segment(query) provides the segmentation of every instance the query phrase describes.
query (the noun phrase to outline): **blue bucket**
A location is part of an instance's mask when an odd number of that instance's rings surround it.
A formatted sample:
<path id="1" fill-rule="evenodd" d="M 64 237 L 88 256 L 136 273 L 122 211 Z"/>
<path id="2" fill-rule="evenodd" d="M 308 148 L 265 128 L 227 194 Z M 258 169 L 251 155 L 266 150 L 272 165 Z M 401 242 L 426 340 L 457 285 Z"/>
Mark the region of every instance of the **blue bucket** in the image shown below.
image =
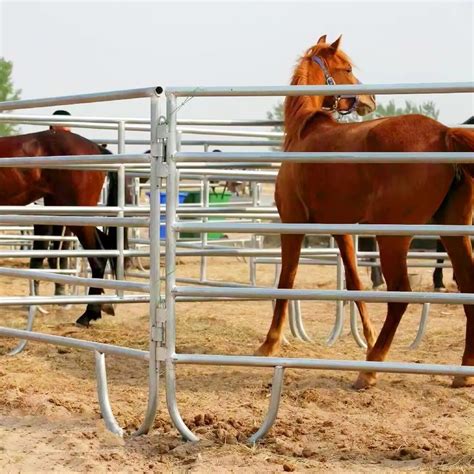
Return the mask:
<path id="1" fill-rule="evenodd" d="M 160 217 L 160 221 L 164 223 L 161 225 L 160 223 L 160 239 L 166 239 L 166 227 L 164 224 L 166 220 L 166 216 L 163 212 Z M 179 204 L 183 204 L 188 194 L 188 192 L 179 192 L 178 199 Z M 166 192 L 160 192 L 160 203 L 162 204 L 166 204 Z M 146 194 L 148 198 L 150 197 L 150 193 L 148 191 Z"/>

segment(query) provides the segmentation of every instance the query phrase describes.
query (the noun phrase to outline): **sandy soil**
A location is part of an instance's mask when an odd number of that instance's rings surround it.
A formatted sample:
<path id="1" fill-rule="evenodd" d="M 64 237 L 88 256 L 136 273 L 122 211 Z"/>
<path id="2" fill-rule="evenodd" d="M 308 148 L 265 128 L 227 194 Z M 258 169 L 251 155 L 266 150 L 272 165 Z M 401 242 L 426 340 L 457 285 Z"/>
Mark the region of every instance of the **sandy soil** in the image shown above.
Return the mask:
<path id="1" fill-rule="evenodd" d="M 179 366 L 177 372 L 179 405 L 185 420 L 203 440 L 196 445 L 183 443 L 169 421 L 161 392 L 161 406 L 153 431 L 147 436 L 119 439 L 106 431 L 100 418 L 95 390 L 93 357 L 91 353 L 32 343 L 21 356 L 9 357 L 3 355 L 16 344 L 13 340 L 0 339 L 0 471 L 5 472 L 188 472 L 253 472 L 310 471 L 353 472 L 407 470 L 474 472 L 474 389 L 451 389 L 449 378 L 433 376 L 380 375 L 377 387 L 361 393 L 350 389 L 356 373 L 287 370 L 278 420 L 268 437 L 256 447 L 248 447 L 244 441 L 259 426 L 268 404 L 271 372 L 265 369 L 252 369 Z M 268 302 L 178 304 L 178 352 L 251 354 L 263 339 L 271 317 L 271 306 Z M 432 308 L 427 334 L 418 350 L 408 350 L 407 346 L 415 335 L 421 307 L 414 304 L 404 317 L 389 360 L 458 364 L 462 353 L 465 323 L 462 308 L 440 305 Z M 147 305 L 126 305 L 119 307 L 115 318 L 107 316 L 88 330 L 76 328 L 73 323 L 83 309 L 79 306 L 69 309 L 48 307 L 49 314 L 38 317 L 36 329 L 45 332 L 143 348 L 147 346 Z M 130 432 L 140 424 L 146 402 L 146 366 L 136 361 L 109 357 L 108 362 L 110 395 L 117 420 Z M 293 340 L 281 350 L 281 355 L 342 359 L 361 359 L 365 356 L 349 335 L 347 322 L 343 337 L 330 349 L 324 343 L 334 321 L 334 303 L 302 303 L 306 326 L 316 342 L 309 344 Z M 298 288 L 335 288 L 335 268 L 303 267 L 298 276 Z M 247 265 L 234 259 L 210 260 L 209 274 L 211 278 L 245 281 L 248 274 Z M 25 308 L 2 308 L 2 325 L 22 328 L 26 312 Z M 26 295 L 26 283 L 2 278 L 0 282 L 0 295 Z M 179 265 L 179 276 L 198 276 L 198 261 L 190 259 Z M 369 305 L 378 328 L 383 320 L 385 305 Z M 271 284 L 273 268 L 259 267 L 259 283 Z M 430 271 L 423 271 L 419 289 L 430 289 Z M 43 283 L 42 294 L 51 294 L 52 286 Z M 21 265 L 27 262 L 3 261 L 3 265 Z"/>

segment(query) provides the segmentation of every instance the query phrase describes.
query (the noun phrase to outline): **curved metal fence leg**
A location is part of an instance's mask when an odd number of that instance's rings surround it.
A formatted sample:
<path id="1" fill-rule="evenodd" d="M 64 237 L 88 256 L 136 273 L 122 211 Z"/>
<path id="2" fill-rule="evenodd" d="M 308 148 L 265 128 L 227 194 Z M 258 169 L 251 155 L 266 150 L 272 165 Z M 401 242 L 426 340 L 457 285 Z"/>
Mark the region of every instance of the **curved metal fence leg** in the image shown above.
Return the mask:
<path id="1" fill-rule="evenodd" d="M 28 316 L 26 328 L 27 331 L 32 331 L 37 309 L 37 306 L 31 304 L 28 308 Z M 7 355 L 12 356 L 16 355 L 20 353 L 24 350 L 27 345 L 28 340 L 20 340 L 17 346 L 9 352 L 8 351 Z M 30 288 L 30 295 L 35 296 L 34 281 L 30 280 L 29 284 Z"/>
<path id="2" fill-rule="evenodd" d="M 288 319 L 290 331 L 293 337 L 294 337 L 301 340 L 301 338 L 296 325 L 296 315 L 295 302 L 294 300 L 290 300 L 289 302 L 288 300 Z"/>
<path id="3" fill-rule="evenodd" d="M 350 324 L 351 332 L 357 344 L 360 348 L 367 349 L 367 344 L 363 337 L 360 334 L 358 326 L 358 315 L 356 309 L 356 305 L 354 301 L 350 301 Z"/>
<path id="4" fill-rule="evenodd" d="M 147 434 L 152 428 L 157 413 L 158 405 L 159 367 L 159 362 L 156 361 L 156 348 L 150 347 L 149 381 L 148 401 L 144 419 L 141 425 L 131 436 L 139 436 L 143 434 Z"/>
<path id="5" fill-rule="evenodd" d="M 298 330 L 300 339 L 306 342 L 313 342 L 311 338 L 306 332 L 303 321 L 301 310 L 301 301 L 299 300 L 295 300 L 295 323 L 297 330 Z"/>
<path id="6" fill-rule="evenodd" d="M 175 368 L 174 364 L 171 360 L 167 360 L 165 373 L 166 387 L 166 400 L 169 414 L 174 425 L 182 436 L 186 441 L 195 442 L 199 441 L 199 439 L 187 426 L 182 418 L 177 405 L 176 392 L 176 383 Z"/>
<path id="7" fill-rule="evenodd" d="M 332 346 L 340 336 L 343 330 L 344 318 L 344 301 L 336 301 L 336 318 L 334 326 L 332 331 L 327 340 L 327 345 Z M 344 284 L 343 265 L 341 255 L 337 255 L 337 278 L 337 290 L 344 290 Z"/>
<path id="8" fill-rule="evenodd" d="M 35 317 L 36 313 L 37 307 L 33 305 L 32 305 L 28 307 L 28 319 L 26 327 L 27 332 L 28 331 L 32 331 Z M 28 340 L 20 340 L 18 345 L 13 349 L 11 351 L 7 353 L 7 355 L 12 356 L 16 355 L 22 352 L 27 345 Z"/>
<path id="9" fill-rule="evenodd" d="M 119 436 L 123 436 L 123 429 L 118 424 L 113 414 L 110 404 L 108 393 L 105 359 L 105 354 L 95 351 L 96 372 L 97 386 L 97 391 L 100 410 L 106 426 L 109 431 Z"/>
<path id="10" fill-rule="evenodd" d="M 430 303 L 424 303 L 422 309 L 418 331 L 414 340 L 409 347 L 409 349 L 415 349 L 419 346 L 424 335 L 426 331 L 427 324 L 429 313 L 430 307 Z"/>
<path id="11" fill-rule="evenodd" d="M 260 439 L 266 435 L 273 425 L 277 416 L 281 398 L 284 375 L 284 368 L 280 366 L 276 366 L 274 370 L 269 408 L 261 427 L 249 438 L 248 442 L 251 444 L 255 444 Z"/>

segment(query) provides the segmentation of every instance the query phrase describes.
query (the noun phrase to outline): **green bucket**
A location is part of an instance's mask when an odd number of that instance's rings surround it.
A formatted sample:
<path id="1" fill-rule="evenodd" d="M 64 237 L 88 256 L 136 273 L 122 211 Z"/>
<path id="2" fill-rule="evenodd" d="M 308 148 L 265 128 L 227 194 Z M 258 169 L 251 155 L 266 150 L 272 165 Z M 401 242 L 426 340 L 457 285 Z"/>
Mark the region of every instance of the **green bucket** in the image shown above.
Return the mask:
<path id="1" fill-rule="evenodd" d="M 210 191 L 209 196 L 209 202 L 210 206 L 217 205 L 229 202 L 232 195 L 229 191 L 221 192 Z M 199 191 L 193 191 L 189 192 L 184 201 L 184 203 L 192 203 L 196 204 L 201 202 L 201 195 Z M 200 238 L 200 234 L 194 233 L 183 232 L 179 234 L 181 238 Z M 207 235 L 209 240 L 212 239 L 222 239 L 225 235 L 222 233 L 208 233 Z M 208 218 L 209 221 L 216 220 L 222 220 L 219 218 Z"/>

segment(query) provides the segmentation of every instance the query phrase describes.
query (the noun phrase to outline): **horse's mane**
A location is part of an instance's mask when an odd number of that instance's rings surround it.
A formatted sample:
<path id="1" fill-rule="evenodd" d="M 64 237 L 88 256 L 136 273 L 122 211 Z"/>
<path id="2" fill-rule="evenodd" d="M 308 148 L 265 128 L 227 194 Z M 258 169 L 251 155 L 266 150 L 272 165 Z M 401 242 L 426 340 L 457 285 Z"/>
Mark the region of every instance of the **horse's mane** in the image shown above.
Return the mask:
<path id="1" fill-rule="evenodd" d="M 286 152 L 294 139 L 298 137 L 298 133 L 305 118 L 318 111 L 325 113 L 321 109 L 324 98 L 320 96 L 289 96 L 285 98 L 284 109 L 284 127 L 286 133 L 283 148 Z M 292 76 L 291 85 L 310 85 L 325 84 L 325 78 L 320 68 L 314 69 L 312 57 L 316 55 L 324 58 L 330 53 L 337 57 L 342 61 L 352 63 L 349 57 L 343 52 L 339 50 L 334 54 L 330 49 L 330 45 L 325 43 L 315 45 L 308 49 L 298 61 Z M 326 114 L 330 117 L 332 115 Z"/>

